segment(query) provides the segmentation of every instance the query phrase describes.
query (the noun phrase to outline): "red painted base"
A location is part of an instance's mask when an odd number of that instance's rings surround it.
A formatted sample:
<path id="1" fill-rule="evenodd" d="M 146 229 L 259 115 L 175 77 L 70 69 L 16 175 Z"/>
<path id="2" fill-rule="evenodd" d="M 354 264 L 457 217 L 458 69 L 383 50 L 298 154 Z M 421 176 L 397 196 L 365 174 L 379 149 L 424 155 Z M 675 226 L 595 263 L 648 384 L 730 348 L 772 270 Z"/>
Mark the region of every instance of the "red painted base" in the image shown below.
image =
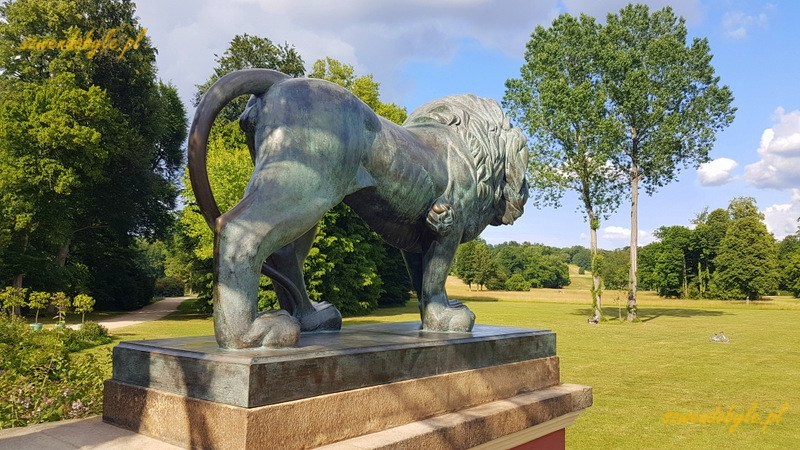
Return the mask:
<path id="1" fill-rule="evenodd" d="M 565 428 L 540 437 L 534 440 L 515 447 L 511 450 L 565 450 Z"/>

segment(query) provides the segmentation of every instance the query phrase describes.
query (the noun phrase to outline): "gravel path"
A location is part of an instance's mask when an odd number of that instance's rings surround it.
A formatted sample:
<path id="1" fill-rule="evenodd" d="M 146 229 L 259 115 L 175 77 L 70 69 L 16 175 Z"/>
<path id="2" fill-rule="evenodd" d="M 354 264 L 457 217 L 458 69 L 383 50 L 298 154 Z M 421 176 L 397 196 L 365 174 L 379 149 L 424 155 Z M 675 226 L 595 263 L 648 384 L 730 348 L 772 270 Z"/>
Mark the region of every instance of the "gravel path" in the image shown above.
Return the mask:
<path id="1" fill-rule="evenodd" d="M 112 330 L 149 321 L 157 320 L 177 310 L 177 307 L 184 301 L 192 297 L 169 297 L 146 306 L 138 310 L 122 314 L 121 315 L 98 321 L 98 323 L 106 327 L 107 329 Z M 79 325 L 70 325 L 74 328 Z"/>

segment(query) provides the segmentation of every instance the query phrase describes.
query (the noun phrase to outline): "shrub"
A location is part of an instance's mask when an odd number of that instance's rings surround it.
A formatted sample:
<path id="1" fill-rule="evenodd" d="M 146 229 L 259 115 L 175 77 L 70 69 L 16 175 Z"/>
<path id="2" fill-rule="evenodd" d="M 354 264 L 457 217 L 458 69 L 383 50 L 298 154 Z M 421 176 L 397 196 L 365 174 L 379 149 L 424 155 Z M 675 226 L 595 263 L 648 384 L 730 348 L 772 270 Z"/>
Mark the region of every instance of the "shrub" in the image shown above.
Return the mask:
<path id="1" fill-rule="evenodd" d="M 108 330 L 101 325 L 94 322 L 86 322 L 81 325 L 80 330 L 64 329 L 58 330 L 68 351 L 75 352 L 111 342 L 111 338 L 108 334 Z"/>
<path id="2" fill-rule="evenodd" d="M 510 277 L 506 281 L 505 285 L 507 290 L 512 291 L 528 291 L 531 287 L 531 282 L 527 280 L 520 274 L 515 274 Z"/>
<path id="3" fill-rule="evenodd" d="M 182 281 L 173 277 L 163 277 L 165 278 L 160 278 L 155 281 L 154 291 L 154 295 L 157 296 L 172 297 L 184 295 L 184 285 Z"/>
<path id="4" fill-rule="evenodd" d="M 72 348 L 78 348 L 70 342 L 78 337 L 84 342 L 99 342 L 99 324 L 84 331 L 66 329 L 32 332 L 25 322 L 19 318 L 0 315 L 0 390 L 3 394 L 3 399 L 0 403 L 0 429 L 36 423 L 89 416 L 99 414 L 102 408 L 102 382 L 108 376 L 111 354 L 110 350 L 96 355 L 71 353 Z"/>

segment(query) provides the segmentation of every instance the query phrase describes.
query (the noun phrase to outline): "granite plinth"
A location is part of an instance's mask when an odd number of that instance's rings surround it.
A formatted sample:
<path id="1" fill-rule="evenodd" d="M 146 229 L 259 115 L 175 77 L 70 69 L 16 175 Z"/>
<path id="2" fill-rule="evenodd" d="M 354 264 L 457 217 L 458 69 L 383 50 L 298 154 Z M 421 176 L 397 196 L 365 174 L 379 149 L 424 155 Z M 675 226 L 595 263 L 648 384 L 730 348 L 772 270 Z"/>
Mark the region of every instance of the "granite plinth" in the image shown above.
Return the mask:
<path id="1" fill-rule="evenodd" d="M 478 369 L 555 356 L 557 339 L 552 331 L 481 325 L 476 325 L 471 333 L 436 333 L 419 330 L 419 322 L 349 326 L 339 332 L 303 334 L 297 347 L 286 349 L 220 350 L 213 336 L 123 342 L 114 348 L 113 381 L 126 384 L 244 408 L 252 408 L 351 390 L 460 371 Z"/>
<path id="2" fill-rule="evenodd" d="M 515 432 L 587 406 L 586 387 L 565 390 L 559 384 L 559 366 L 557 356 L 509 364 L 444 374 L 357 389 L 253 408 L 246 408 L 207 401 L 108 380 L 105 385 L 103 417 L 106 422 L 184 447 L 239 449 L 271 448 L 292 449 L 312 448 L 376 433 L 371 442 L 382 440 L 384 431 L 501 401 L 500 408 L 480 409 L 466 413 L 463 425 L 479 433 L 469 438 L 474 442 L 480 443 L 497 438 L 509 430 Z M 409 435 L 403 427 L 401 435 L 423 442 L 432 442 L 453 431 L 446 426 L 440 426 L 435 433 L 421 436 L 415 427 Z M 537 412 L 533 416 L 524 409 L 514 415 L 514 408 L 524 407 Z M 477 415 L 481 410 L 489 414 L 486 418 L 476 421 Z M 519 396 L 531 392 L 540 393 L 533 397 Z M 451 416 L 443 424 L 453 423 Z M 415 446 L 405 448 L 427 448 Z"/>

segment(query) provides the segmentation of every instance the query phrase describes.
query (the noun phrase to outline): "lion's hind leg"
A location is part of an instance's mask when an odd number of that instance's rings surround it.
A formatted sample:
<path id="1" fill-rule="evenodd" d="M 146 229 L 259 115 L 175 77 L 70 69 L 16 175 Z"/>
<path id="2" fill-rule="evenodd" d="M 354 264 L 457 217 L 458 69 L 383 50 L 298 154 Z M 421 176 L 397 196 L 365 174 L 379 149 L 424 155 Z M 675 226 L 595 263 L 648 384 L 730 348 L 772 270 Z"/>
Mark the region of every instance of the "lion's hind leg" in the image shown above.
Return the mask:
<path id="1" fill-rule="evenodd" d="M 217 220 L 214 267 L 215 277 L 214 308 L 214 322 L 216 338 L 220 346 L 226 348 L 246 348 L 262 346 L 289 346 L 297 343 L 301 326 L 296 319 L 287 313 L 258 314 L 257 297 L 261 263 L 271 254 L 293 242 L 311 230 L 327 211 L 341 201 L 343 194 L 338 192 L 335 186 L 325 186 L 324 178 L 316 178 L 317 183 L 294 172 L 292 165 L 288 165 L 278 172 L 257 168 L 242 201 Z"/>
<path id="2" fill-rule="evenodd" d="M 273 283 L 281 308 L 287 311 L 300 322 L 301 331 L 335 331 L 341 329 L 342 321 L 341 313 L 329 302 L 313 302 L 309 300 L 305 284 L 302 267 L 305 260 L 313 244 L 316 232 L 316 227 L 312 227 L 309 231 L 296 240 L 273 253 L 267 260 L 267 264 L 286 277 L 296 286 L 301 298 L 297 299 L 286 289 L 276 283 Z"/>

